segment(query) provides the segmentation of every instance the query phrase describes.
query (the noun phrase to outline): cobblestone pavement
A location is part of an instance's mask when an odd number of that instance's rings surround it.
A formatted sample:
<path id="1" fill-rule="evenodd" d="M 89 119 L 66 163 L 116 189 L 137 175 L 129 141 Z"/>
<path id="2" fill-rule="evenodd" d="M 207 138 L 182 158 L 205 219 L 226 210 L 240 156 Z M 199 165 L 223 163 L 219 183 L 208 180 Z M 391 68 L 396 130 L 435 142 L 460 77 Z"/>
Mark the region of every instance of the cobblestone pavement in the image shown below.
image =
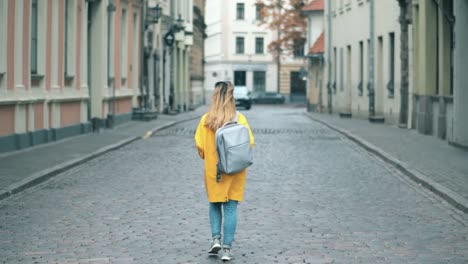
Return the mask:
<path id="1" fill-rule="evenodd" d="M 256 106 L 245 114 L 255 133 L 255 164 L 249 169 L 245 200 L 238 208 L 239 220 L 233 251 L 236 258 L 233 263 L 468 263 L 468 220 L 466 216 L 411 181 L 392 168 L 334 132 L 304 116 L 302 108 Z M 197 122 L 192 121 L 175 126 L 79 166 L 21 194 L 0 202 L 0 263 L 209 263 L 222 263 L 218 258 L 206 256 L 210 234 L 207 202 L 202 177 L 203 165 L 196 152 L 193 141 L 193 135 Z"/>

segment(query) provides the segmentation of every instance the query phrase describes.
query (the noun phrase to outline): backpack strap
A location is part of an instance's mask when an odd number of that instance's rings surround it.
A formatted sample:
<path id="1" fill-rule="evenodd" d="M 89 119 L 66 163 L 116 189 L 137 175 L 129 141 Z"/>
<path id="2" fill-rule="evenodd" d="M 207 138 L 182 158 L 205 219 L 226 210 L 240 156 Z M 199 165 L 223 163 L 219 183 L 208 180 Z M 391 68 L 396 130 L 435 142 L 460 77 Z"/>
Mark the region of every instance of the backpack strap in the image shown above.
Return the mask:
<path id="1" fill-rule="evenodd" d="M 239 113 L 240 112 L 236 111 L 236 114 L 233 120 L 234 122 L 238 123 L 238 119 Z"/>
<path id="2" fill-rule="evenodd" d="M 238 117 L 239 113 L 240 112 L 236 111 L 236 114 L 233 120 L 231 121 L 229 121 L 223 124 L 220 128 L 222 128 L 228 125 L 233 124 L 237 124 L 238 122 Z"/>

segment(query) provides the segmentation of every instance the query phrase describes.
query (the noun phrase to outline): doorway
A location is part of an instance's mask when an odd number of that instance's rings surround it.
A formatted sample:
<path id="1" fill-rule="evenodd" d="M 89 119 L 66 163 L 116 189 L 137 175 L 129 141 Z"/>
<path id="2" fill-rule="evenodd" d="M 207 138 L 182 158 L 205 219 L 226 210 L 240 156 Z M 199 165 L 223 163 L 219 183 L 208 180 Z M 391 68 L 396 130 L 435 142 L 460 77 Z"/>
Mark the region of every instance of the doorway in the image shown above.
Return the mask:
<path id="1" fill-rule="evenodd" d="M 306 102 L 306 81 L 301 78 L 300 76 L 300 72 L 299 72 L 294 71 L 290 72 L 290 85 L 291 89 L 290 96 L 290 101 L 293 102 Z"/>

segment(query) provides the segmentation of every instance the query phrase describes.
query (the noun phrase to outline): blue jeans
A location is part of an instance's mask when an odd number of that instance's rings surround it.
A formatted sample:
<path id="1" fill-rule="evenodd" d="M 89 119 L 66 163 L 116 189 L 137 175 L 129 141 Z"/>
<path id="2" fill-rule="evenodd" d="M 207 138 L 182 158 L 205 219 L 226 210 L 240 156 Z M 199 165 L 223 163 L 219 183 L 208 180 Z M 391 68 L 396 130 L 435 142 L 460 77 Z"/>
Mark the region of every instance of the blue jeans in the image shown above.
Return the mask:
<path id="1" fill-rule="evenodd" d="M 209 213 L 212 235 L 213 238 L 221 238 L 221 233 L 222 217 L 224 214 L 224 221 L 223 232 L 224 236 L 223 241 L 223 247 L 228 248 L 232 247 L 232 241 L 234 240 L 234 236 L 236 228 L 237 220 L 237 208 L 238 202 L 233 200 L 229 200 L 228 202 L 224 202 L 210 203 L 209 209 Z"/>

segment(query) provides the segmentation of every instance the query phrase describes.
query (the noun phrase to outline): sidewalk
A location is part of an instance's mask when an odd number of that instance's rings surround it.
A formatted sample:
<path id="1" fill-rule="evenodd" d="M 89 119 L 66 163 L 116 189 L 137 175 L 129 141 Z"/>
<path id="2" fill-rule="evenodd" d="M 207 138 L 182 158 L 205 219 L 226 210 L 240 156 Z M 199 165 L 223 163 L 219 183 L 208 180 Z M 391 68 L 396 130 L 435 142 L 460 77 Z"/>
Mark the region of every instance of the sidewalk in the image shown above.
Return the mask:
<path id="1" fill-rule="evenodd" d="M 74 137 L 59 141 L 5 154 L 0 154 L 0 200 L 38 184 L 64 171 L 112 150 L 116 149 L 139 139 L 146 135 L 149 131 L 154 132 L 188 120 L 197 119 L 206 111 L 206 107 L 202 106 L 193 111 L 183 113 L 176 115 L 159 115 L 157 119 L 148 122 L 142 121 L 130 121 L 118 126 L 113 129 L 104 129 L 97 133 L 91 133 Z"/>
<path id="2" fill-rule="evenodd" d="M 336 115 L 313 113 L 304 113 L 312 119 L 321 123 L 343 134 L 350 139 L 382 159 L 392 164 L 408 176 L 425 187 L 442 197 L 445 200 L 466 213 L 468 213 L 468 151 L 451 146 L 445 141 L 436 138 L 432 136 L 425 136 L 417 133 L 416 131 L 408 129 L 401 129 L 396 126 L 392 126 L 383 124 L 373 124 L 366 120 L 340 118 Z"/>

